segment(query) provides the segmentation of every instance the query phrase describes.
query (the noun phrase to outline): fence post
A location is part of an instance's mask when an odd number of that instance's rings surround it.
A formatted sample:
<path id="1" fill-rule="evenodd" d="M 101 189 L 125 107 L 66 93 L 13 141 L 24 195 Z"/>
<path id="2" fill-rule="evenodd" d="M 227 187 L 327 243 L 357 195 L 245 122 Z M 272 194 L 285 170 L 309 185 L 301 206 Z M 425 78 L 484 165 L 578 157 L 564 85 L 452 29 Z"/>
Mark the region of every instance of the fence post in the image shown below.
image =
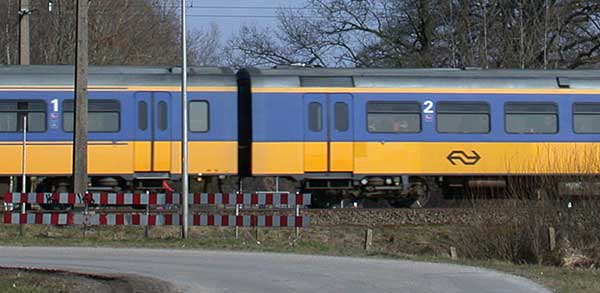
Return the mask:
<path id="1" fill-rule="evenodd" d="M 371 229 L 367 229 L 365 235 L 365 250 L 368 251 L 366 252 L 371 251 L 372 247 L 373 235 L 373 230 Z"/>
<path id="2" fill-rule="evenodd" d="M 295 225 L 296 226 L 295 229 L 295 237 L 298 238 L 299 238 L 300 231 L 300 227 L 299 227 Z M 295 216 L 298 217 L 300 216 L 300 205 L 296 205 L 296 207 Z M 294 222 L 295 224 L 295 221 Z"/>
<path id="3" fill-rule="evenodd" d="M 549 237 L 549 245 L 550 251 L 554 251 L 556 247 L 556 232 L 554 227 L 549 227 L 548 231 Z"/>
<path id="4" fill-rule="evenodd" d="M 23 237 L 25 233 L 24 230 L 25 223 L 20 223 L 20 227 L 19 232 L 21 237 Z M 25 210 L 26 205 L 25 203 L 21 203 L 21 214 L 24 215 L 26 214 L 26 208 Z M 22 194 L 24 194 L 23 192 Z"/>
<path id="5" fill-rule="evenodd" d="M 240 210 L 239 206 L 241 206 L 237 203 L 236 202 L 235 209 L 236 220 L 235 229 L 235 238 L 238 239 L 239 239 L 239 228 L 237 224 L 237 217 L 239 216 Z"/>
<path id="6" fill-rule="evenodd" d="M 83 220 L 83 232 L 82 230 L 83 238 L 85 238 L 86 237 L 87 223 L 89 219 L 88 216 L 89 213 L 88 208 L 88 202 L 87 193 L 83 198 L 84 203 Z"/>
<path id="7" fill-rule="evenodd" d="M 145 238 L 149 238 L 149 228 L 150 230 L 149 223 L 149 204 L 150 200 L 149 195 L 149 191 L 146 191 L 146 199 L 147 197 L 146 205 L 145 216 L 146 220 L 144 230 L 144 236 Z"/>
<path id="8" fill-rule="evenodd" d="M 450 255 L 452 260 L 457 260 L 458 258 L 456 247 L 452 246 L 450 248 Z"/>

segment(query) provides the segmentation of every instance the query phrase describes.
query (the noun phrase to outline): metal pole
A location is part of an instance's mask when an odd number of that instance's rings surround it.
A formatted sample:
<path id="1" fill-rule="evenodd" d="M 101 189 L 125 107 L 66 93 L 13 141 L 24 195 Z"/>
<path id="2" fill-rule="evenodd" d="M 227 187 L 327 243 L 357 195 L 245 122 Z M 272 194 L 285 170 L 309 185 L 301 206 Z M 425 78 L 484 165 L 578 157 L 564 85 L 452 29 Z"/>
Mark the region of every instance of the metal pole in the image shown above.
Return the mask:
<path id="1" fill-rule="evenodd" d="M 23 117 L 23 137 L 22 160 L 22 193 L 26 193 L 26 162 L 27 156 L 26 152 L 27 136 L 27 115 L 26 115 L 24 116 Z"/>
<path id="2" fill-rule="evenodd" d="M 183 213 L 182 238 L 188 238 L 188 215 L 189 211 L 188 200 L 189 180 L 188 167 L 188 121 L 187 98 L 187 58 L 186 15 L 186 0 L 181 0 L 181 5 L 182 37 L 181 35 L 182 43 L 182 83 L 181 87 L 182 97 L 182 193 Z"/>
<path id="3" fill-rule="evenodd" d="M 88 0 L 77 0 L 76 27 L 77 38 L 76 45 L 75 85 L 76 97 L 74 105 L 74 133 L 73 156 L 73 189 L 75 194 L 84 194 L 87 190 L 87 163 L 88 141 L 88 95 L 87 91 L 88 83 L 88 7 Z"/>
<path id="4" fill-rule="evenodd" d="M 23 118 L 23 136 L 22 159 L 22 186 L 21 191 L 23 195 L 27 192 L 26 187 L 26 163 L 27 157 L 26 153 L 27 135 L 27 116 L 26 114 Z M 21 214 L 26 214 L 26 205 L 25 203 L 21 203 Z M 24 236 L 24 224 L 20 222 L 20 236 Z"/>
<path id="5" fill-rule="evenodd" d="M 30 0 L 20 0 L 19 19 L 20 17 L 19 32 L 19 64 L 26 65 L 30 64 L 30 23 L 29 16 L 31 13 L 30 4 Z"/>

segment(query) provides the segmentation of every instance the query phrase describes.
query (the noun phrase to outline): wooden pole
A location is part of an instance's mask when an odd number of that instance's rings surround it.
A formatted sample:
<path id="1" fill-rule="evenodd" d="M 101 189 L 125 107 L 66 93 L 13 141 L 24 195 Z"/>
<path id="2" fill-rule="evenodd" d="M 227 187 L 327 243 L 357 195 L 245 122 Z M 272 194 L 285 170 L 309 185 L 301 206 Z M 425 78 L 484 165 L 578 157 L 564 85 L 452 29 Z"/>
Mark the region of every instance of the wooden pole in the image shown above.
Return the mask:
<path id="1" fill-rule="evenodd" d="M 550 251 L 554 251 L 556 248 L 556 231 L 554 227 L 549 227 L 548 231 L 549 233 L 549 247 Z"/>
<path id="2" fill-rule="evenodd" d="M 24 65 L 30 64 L 30 23 L 29 16 L 31 13 L 30 4 L 30 0 L 20 0 L 20 7 L 19 14 L 20 18 L 19 31 L 19 64 Z"/>
<path id="3" fill-rule="evenodd" d="M 365 250 L 368 251 L 366 252 L 371 251 L 372 247 L 373 237 L 373 230 L 371 229 L 367 229 L 365 233 Z"/>
<path id="4" fill-rule="evenodd" d="M 87 155 L 88 133 L 88 95 L 87 91 L 88 83 L 88 67 L 89 63 L 88 56 L 88 11 L 89 5 L 88 0 L 77 0 L 76 25 L 76 48 L 75 81 L 75 88 L 76 96 L 74 106 L 74 137 L 73 160 L 73 189 L 75 194 L 84 194 L 87 190 Z"/>

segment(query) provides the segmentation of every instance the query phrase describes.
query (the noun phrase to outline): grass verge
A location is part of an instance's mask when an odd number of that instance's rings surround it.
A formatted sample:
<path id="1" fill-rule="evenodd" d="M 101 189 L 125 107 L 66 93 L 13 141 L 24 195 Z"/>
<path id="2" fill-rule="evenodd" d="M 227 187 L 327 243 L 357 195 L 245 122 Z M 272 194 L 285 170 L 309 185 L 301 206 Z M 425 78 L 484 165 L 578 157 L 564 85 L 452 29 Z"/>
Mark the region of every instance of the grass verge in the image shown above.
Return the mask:
<path id="1" fill-rule="evenodd" d="M 0 291 L 8 293 L 42 292 L 71 292 L 78 287 L 78 280 L 73 278 L 69 278 L 62 274 L 53 274 L 40 272 L 5 269 L 0 269 Z"/>

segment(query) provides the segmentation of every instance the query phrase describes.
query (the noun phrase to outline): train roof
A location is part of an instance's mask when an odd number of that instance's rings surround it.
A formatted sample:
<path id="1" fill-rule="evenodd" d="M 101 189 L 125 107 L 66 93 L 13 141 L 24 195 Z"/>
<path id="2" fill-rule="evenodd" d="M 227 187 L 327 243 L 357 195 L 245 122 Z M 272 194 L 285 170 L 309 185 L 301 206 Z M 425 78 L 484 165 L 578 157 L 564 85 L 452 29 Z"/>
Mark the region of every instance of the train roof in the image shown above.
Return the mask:
<path id="1" fill-rule="evenodd" d="M 283 68 L 263 69 L 250 68 L 242 70 L 243 74 L 251 77 L 253 88 L 315 87 L 380 88 L 487 88 L 510 89 L 555 89 L 560 88 L 583 89 L 600 89 L 600 70 L 493 70 L 471 69 L 373 69 L 351 68 L 318 68 L 284 67 Z"/>
<path id="2" fill-rule="evenodd" d="M 160 67 L 138 66 L 90 66 L 89 86 L 123 87 L 132 86 L 180 86 L 181 67 Z M 74 66 L 70 65 L 0 65 L 0 86 L 47 86 L 74 87 Z M 189 67 L 188 85 L 202 87 L 236 87 L 235 73 L 232 69 L 224 67 Z"/>

